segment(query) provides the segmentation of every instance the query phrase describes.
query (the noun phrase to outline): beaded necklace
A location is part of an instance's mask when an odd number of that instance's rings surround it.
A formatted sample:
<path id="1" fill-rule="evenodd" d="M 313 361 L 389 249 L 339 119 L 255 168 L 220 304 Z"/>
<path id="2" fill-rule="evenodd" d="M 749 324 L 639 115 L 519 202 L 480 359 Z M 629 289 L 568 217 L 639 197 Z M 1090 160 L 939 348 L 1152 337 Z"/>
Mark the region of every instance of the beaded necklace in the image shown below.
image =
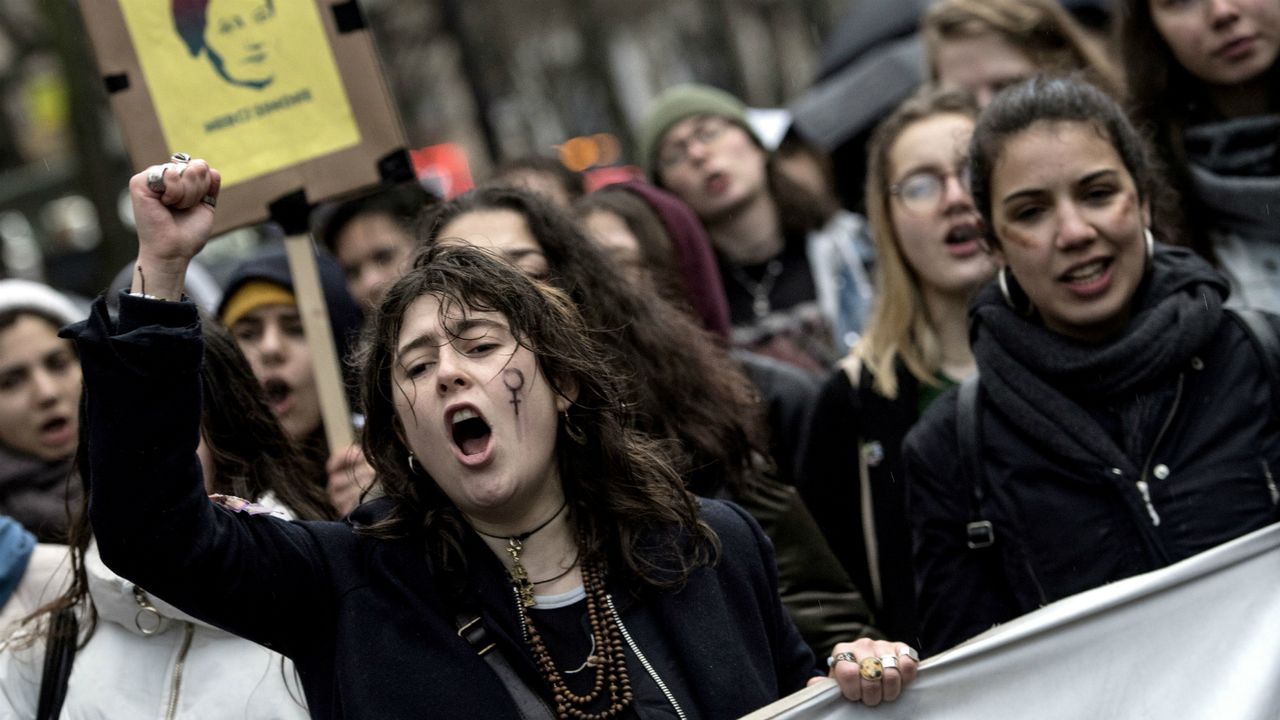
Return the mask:
<path id="1" fill-rule="evenodd" d="M 526 607 L 519 597 L 521 591 L 516 586 L 517 608 L 525 633 L 525 637 L 541 674 L 552 686 L 558 720 L 606 720 L 620 714 L 632 703 L 634 695 L 626 666 L 625 647 L 616 619 L 607 610 L 607 600 L 602 569 L 597 562 L 583 563 L 583 573 L 587 610 L 593 647 L 601 652 L 588 657 L 585 666 L 595 668 L 595 677 L 591 691 L 584 695 L 577 694 L 570 690 L 552 658 Z M 590 713 L 584 709 L 601 698 L 607 689 L 610 705 L 606 710 Z"/>
<path id="2" fill-rule="evenodd" d="M 509 572 L 525 637 L 541 674 L 551 684 L 559 720 L 606 720 L 622 713 L 633 702 L 633 692 L 626 664 L 625 646 L 615 616 L 607 611 L 608 597 L 605 589 L 603 568 L 598 562 L 582 563 L 582 574 L 593 650 L 582 667 L 568 672 L 574 674 L 589 666 L 595 669 L 595 675 L 592 690 L 583 696 L 570 691 L 527 610 L 535 605 L 534 585 L 551 582 L 564 576 L 579 563 L 581 550 L 570 566 L 562 574 L 534 583 L 521 562 L 523 543 L 552 522 L 567 507 L 567 500 L 552 516 L 528 532 L 510 536 L 499 536 L 477 530 L 481 535 L 507 541 L 506 550 L 512 558 L 512 566 Z M 604 711 L 588 712 L 584 709 L 601 698 L 607 689 L 610 706 Z"/>

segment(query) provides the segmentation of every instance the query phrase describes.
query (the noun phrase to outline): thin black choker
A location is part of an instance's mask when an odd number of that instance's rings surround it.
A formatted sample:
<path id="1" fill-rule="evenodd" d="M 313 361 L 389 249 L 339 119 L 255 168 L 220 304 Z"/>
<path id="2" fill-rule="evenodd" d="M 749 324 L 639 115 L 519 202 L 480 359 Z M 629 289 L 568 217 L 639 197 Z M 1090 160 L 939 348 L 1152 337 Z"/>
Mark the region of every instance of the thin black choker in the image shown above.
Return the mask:
<path id="1" fill-rule="evenodd" d="M 577 566 L 580 555 L 580 551 L 578 552 L 570 566 L 555 576 L 539 581 L 532 581 L 532 585 L 537 585 L 550 583 L 560 579 L 566 576 Z"/>
<path id="2" fill-rule="evenodd" d="M 513 540 L 522 543 L 547 526 L 553 521 L 564 511 L 567 506 L 567 497 L 557 511 L 549 518 L 528 532 L 510 536 L 496 535 L 484 532 L 473 526 L 476 532 L 486 537 L 511 541 Z"/>

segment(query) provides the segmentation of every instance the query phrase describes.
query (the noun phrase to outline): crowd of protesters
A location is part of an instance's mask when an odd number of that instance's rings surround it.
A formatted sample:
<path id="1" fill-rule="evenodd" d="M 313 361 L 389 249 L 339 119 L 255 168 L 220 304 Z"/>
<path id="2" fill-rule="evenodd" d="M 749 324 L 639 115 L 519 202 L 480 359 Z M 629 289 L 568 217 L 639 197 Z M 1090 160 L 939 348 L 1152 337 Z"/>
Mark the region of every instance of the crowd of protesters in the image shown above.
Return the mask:
<path id="1" fill-rule="evenodd" d="M 804 165 L 767 147 L 739 98 L 705 84 L 672 86 L 656 98 L 636 132 L 642 178 L 593 189 L 552 159 L 507 161 L 479 188 L 445 200 L 410 182 L 320 210 L 318 274 L 359 443 L 331 448 L 322 418 L 319 384 L 286 254 L 268 248 L 236 266 L 213 305 L 197 306 L 188 273 L 212 229 L 221 175 L 202 160 L 178 156 L 133 176 L 129 188 L 140 246 L 125 287 L 86 306 L 40 283 L 0 279 L 0 716 L 651 718 L 735 718 L 829 676 L 847 699 L 875 706 L 909 692 L 920 661 L 1055 600 L 1176 562 L 1280 519 L 1280 210 L 1280 0 L 1116 0 L 1114 41 L 1083 28 L 1055 0 L 938 0 L 921 18 L 926 83 L 881 120 L 867 144 L 862 212 L 837 207 L 821 159 Z"/>

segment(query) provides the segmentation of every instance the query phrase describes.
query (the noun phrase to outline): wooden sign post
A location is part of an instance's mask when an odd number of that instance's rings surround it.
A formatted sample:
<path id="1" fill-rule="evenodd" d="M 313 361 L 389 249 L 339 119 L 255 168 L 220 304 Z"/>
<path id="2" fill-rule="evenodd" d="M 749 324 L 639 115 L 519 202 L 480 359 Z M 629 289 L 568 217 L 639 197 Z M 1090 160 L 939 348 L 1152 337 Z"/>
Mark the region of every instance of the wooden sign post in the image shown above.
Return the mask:
<path id="1" fill-rule="evenodd" d="M 351 444 L 351 424 L 306 220 L 313 205 L 375 186 L 414 178 L 399 121 L 362 14 L 355 0 L 96 0 L 80 3 L 101 75 L 136 171 L 164 160 L 177 150 L 207 160 L 223 177 L 213 234 L 274 219 L 285 228 L 289 260 L 299 309 L 315 366 L 325 426 L 332 452 Z"/>

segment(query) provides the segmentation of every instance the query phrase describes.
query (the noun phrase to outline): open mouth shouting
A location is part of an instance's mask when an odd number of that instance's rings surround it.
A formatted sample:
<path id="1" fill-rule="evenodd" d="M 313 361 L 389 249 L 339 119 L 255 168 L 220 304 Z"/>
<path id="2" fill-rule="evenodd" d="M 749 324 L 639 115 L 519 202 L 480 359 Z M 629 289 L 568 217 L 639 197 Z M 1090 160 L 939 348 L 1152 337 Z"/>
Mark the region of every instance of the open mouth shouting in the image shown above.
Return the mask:
<path id="1" fill-rule="evenodd" d="M 41 423 L 38 428 L 40 440 L 47 446 L 53 448 L 63 447 L 72 441 L 75 430 L 70 418 L 66 416 L 59 415 L 48 419 Z"/>
<path id="2" fill-rule="evenodd" d="M 982 250 L 981 242 L 983 235 L 980 225 L 970 222 L 953 226 L 944 238 L 948 252 L 955 257 L 968 257 Z"/>
<path id="3" fill-rule="evenodd" d="M 472 468 L 483 466 L 491 459 L 493 446 L 493 435 L 489 423 L 475 407 L 467 404 L 461 404 L 446 410 L 446 425 L 455 456 L 462 465 Z"/>
<path id="4" fill-rule="evenodd" d="M 292 387 L 286 381 L 276 378 L 269 378 L 262 383 L 264 395 L 273 413 L 279 416 L 289 411 L 294 403 L 294 395 Z"/>

